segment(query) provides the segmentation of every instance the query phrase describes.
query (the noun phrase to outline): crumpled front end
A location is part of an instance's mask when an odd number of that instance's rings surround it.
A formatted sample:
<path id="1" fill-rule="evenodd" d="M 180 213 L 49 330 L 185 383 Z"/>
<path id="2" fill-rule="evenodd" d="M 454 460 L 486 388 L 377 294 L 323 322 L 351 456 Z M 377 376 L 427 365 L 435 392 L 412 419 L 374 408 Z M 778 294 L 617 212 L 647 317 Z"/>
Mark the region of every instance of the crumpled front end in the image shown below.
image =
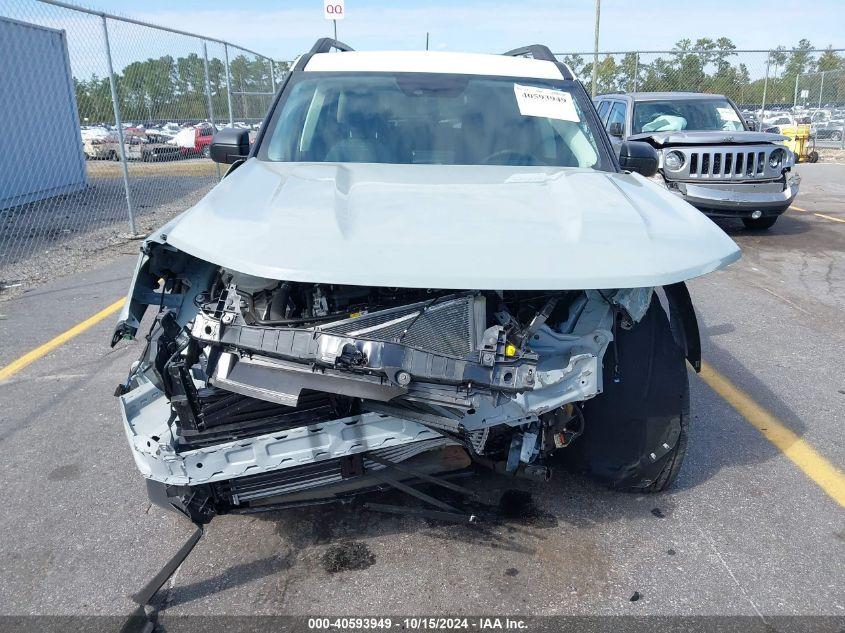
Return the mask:
<path id="1" fill-rule="evenodd" d="M 199 520 L 218 514 L 336 498 L 377 487 L 386 464 L 413 464 L 414 471 L 432 474 L 464 469 L 474 461 L 504 473 L 547 479 L 551 455 L 571 445 L 584 430 L 583 404 L 603 391 L 605 354 L 619 328 L 632 328 L 653 304 L 652 289 L 542 291 L 413 289 L 315 284 L 252 277 L 188 256 L 160 240 L 148 242 L 114 340 L 135 336 L 148 305 L 156 307 L 143 353 L 119 390 L 124 426 L 137 466 L 163 500 Z"/>

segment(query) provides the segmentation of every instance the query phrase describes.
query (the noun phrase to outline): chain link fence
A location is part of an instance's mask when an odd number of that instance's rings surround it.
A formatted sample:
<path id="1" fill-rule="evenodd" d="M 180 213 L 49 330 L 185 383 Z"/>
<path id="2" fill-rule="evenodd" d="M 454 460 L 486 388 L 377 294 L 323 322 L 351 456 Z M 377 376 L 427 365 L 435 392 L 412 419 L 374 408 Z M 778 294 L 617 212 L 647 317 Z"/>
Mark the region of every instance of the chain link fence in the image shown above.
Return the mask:
<path id="1" fill-rule="evenodd" d="M 694 48 L 658 51 L 616 51 L 599 53 L 596 68 L 596 85 L 594 94 L 640 91 L 656 92 L 671 91 L 703 92 L 724 94 L 734 100 L 749 120 L 764 129 L 777 126 L 777 122 L 788 118 L 792 122 L 809 120 L 817 141 L 845 149 L 845 49 L 816 49 L 800 46 L 794 49 L 750 50 L 710 48 L 700 50 Z M 567 63 L 592 92 L 593 52 L 576 53 L 557 53 L 558 58 Z"/>
<path id="2" fill-rule="evenodd" d="M 0 288 L 37 278 L 47 255 L 52 261 L 70 250 L 81 256 L 148 231 L 195 203 L 220 179 L 220 169 L 207 157 L 212 133 L 225 125 L 257 130 L 288 65 L 242 47 L 167 27 L 162 27 L 48 0 L 0 0 L 0 56 L 4 61 L 4 72 L 0 76 L 0 154 L 5 157 L 0 164 Z"/>

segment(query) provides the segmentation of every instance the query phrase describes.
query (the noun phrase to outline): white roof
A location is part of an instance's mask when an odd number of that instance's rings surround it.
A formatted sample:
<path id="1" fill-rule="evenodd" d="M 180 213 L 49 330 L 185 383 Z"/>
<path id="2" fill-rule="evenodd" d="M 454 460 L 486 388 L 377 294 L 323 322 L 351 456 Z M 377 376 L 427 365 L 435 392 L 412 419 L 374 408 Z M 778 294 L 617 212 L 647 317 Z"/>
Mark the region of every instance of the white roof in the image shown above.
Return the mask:
<path id="1" fill-rule="evenodd" d="M 452 73 L 457 74 L 483 75 L 551 79 L 563 79 L 560 69 L 553 62 L 523 57 L 513 57 L 501 55 L 426 51 L 392 51 L 364 52 L 351 51 L 347 52 L 320 53 L 311 56 L 304 71 L 327 71 Z"/>

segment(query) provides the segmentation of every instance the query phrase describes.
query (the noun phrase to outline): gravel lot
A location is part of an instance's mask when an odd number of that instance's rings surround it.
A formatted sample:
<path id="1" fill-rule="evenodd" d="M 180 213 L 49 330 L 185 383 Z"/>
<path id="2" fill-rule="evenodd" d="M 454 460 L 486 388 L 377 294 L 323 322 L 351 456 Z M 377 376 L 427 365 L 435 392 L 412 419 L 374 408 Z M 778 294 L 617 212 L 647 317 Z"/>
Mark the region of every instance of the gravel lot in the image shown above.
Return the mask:
<path id="1" fill-rule="evenodd" d="M 0 294 L 0 300 L 17 295 L 50 279 L 87 269 L 98 262 L 107 262 L 119 253 L 137 253 L 137 244 L 130 236 L 121 163 L 108 161 L 87 161 L 89 187 L 83 191 L 17 207 L 0 212 L 0 247 L 0 287 L 6 287 Z M 218 181 L 216 165 L 207 159 L 187 159 L 173 162 L 129 163 L 130 183 L 138 233 L 144 235 L 195 203 Z"/>
<path id="2" fill-rule="evenodd" d="M 496 505 L 505 497 L 499 519 L 478 528 L 443 525 L 419 519 L 373 515 L 357 506 L 309 508 L 249 517 L 231 516 L 214 519 L 202 541 L 159 596 L 158 619 L 173 631 L 180 615 L 442 614 L 657 616 L 748 616 L 744 629 L 841 631 L 845 625 L 845 511 L 700 379 L 690 375 L 694 414 L 689 451 L 675 490 L 655 497 L 611 493 L 582 478 L 560 473 L 545 487 L 484 474 L 468 482 Z M 107 348 L 112 322 L 109 318 L 0 385 L 1 480 L 6 496 L 0 523 L 0 566 L 13 572 L 0 575 L 0 615 L 108 615 L 127 618 L 135 608 L 128 597 L 156 572 L 189 535 L 191 526 L 149 504 L 125 441 L 112 391 L 140 350 L 138 341 Z M 797 204 L 767 233 L 747 233 L 737 221 L 720 224 L 744 248 L 741 262 L 690 284 L 701 322 L 705 359 L 839 468 L 845 467 L 845 379 L 841 359 L 845 343 L 845 224 L 819 215 L 845 220 L 845 165 L 825 164 L 800 166 L 804 179 Z M 106 252 L 101 262 L 0 303 L 0 367 L 123 295 L 135 258 Z M 645 618 L 642 630 L 667 628 Z"/>

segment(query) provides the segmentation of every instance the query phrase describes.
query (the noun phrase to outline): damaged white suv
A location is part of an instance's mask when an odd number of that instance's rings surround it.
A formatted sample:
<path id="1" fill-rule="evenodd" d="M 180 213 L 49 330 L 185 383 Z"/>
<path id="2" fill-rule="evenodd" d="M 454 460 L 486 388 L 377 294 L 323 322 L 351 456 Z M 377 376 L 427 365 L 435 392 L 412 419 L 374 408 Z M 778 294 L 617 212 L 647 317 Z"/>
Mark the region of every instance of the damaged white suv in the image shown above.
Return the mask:
<path id="1" fill-rule="evenodd" d="M 651 492 L 665 489 L 677 475 L 685 450 L 689 420 L 687 368 L 700 366 L 698 326 L 684 281 L 715 270 L 739 258 L 739 249 L 718 227 L 681 199 L 646 178 L 658 168 L 655 150 L 645 143 L 625 142 L 618 160 L 583 85 L 542 45 L 498 55 L 427 52 L 359 53 L 334 40 L 322 40 L 290 71 L 252 148 L 244 130 L 226 129 L 215 136 L 211 156 L 233 166 L 205 199 L 147 238 L 113 342 L 136 335 L 148 306 L 153 306 L 145 350 L 118 390 L 125 429 L 137 466 L 148 480 L 151 499 L 203 523 L 216 514 L 255 511 L 347 497 L 365 490 L 423 480 L 478 464 L 508 475 L 548 479 L 552 463 L 568 462 L 619 489 Z M 461 515 L 434 503 L 442 516 Z"/>

